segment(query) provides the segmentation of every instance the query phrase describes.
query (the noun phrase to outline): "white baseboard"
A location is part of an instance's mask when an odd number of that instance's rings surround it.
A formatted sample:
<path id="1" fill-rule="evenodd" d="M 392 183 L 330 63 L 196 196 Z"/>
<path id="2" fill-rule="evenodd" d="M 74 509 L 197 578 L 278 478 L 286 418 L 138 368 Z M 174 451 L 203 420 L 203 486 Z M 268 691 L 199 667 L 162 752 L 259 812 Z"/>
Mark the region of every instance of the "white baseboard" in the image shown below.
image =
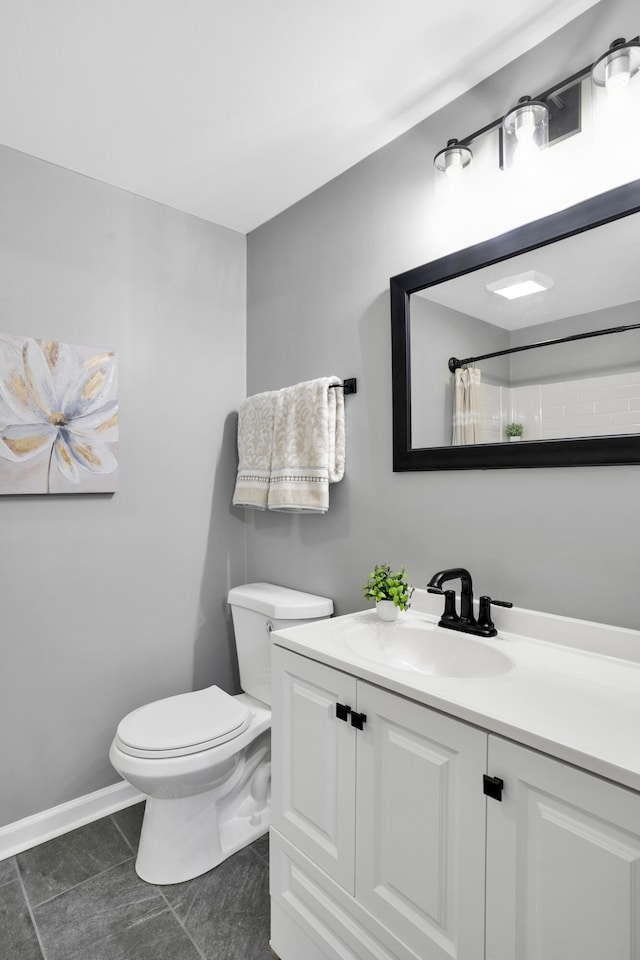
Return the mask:
<path id="1" fill-rule="evenodd" d="M 118 783 L 33 815 L 0 828 L 0 861 L 53 838 L 118 811 L 144 799 L 143 795 L 128 783 L 122 780 Z"/>

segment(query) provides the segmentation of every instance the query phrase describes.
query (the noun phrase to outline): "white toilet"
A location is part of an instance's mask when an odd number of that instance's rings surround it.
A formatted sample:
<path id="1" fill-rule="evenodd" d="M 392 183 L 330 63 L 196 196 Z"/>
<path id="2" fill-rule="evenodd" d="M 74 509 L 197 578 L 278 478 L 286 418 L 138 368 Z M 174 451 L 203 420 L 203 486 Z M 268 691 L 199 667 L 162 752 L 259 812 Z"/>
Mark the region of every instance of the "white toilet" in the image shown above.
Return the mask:
<path id="1" fill-rule="evenodd" d="M 186 881 L 207 871 L 267 831 L 270 820 L 270 631 L 329 616 L 334 612 L 332 600 L 268 583 L 254 583 L 229 590 L 242 693 L 233 697 L 216 686 L 156 701 L 133 711 L 120 722 L 109 753 L 111 763 L 122 777 L 147 796 L 136 867 L 139 877 L 153 884 L 170 884 Z"/>

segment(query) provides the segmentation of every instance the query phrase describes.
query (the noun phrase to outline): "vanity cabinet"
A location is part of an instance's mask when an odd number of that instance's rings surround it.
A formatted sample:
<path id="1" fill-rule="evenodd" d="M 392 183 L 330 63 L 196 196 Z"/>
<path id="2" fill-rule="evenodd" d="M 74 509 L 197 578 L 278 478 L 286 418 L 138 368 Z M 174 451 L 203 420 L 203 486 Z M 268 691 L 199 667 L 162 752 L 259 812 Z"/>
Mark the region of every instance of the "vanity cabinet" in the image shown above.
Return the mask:
<path id="1" fill-rule="evenodd" d="M 504 781 L 502 802 L 487 800 L 487 887 L 486 960 L 638 960 L 640 956 L 640 795 L 527 748 L 491 735 L 489 739 L 489 771 Z"/>
<path id="2" fill-rule="evenodd" d="M 323 930 L 320 957 L 397 958 L 484 960 L 484 917 L 485 823 L 485 798 L 482 791 L 482 775 L 486 768 L 487 737 L 484 732 L 366 682 L 276 646 L 272 652 L 272 896 L 277 904 L 304 925 Z M 278 940 L 278 920 L 272 931 L 272 947 L 283 960 L 297 960 L 295 952 Z M 347 934 L 354 940 L 349 952 L 329 946 L 334 938 L 344 943 Z"/>
<path id="3" fill-rule="evenodd" d="M 640 960 L 640 794 L 292 651 L 272 647 L 272 821 L 271 842 L 272 948 L 282 960 L 507 960 Z M 484 774 L 490 774 L 489 794 L 497 787 L 495 798 L 483 792 Z"/>
<path id="4" fill-rule="evenodd" d="M 354 893 L 356 756 L 356 728 L 336 716 L 336 704 L 355 707 L 357 680 L 351 676 L 274 646 L 272 650 L 272 826 L 350 893 Z"/>

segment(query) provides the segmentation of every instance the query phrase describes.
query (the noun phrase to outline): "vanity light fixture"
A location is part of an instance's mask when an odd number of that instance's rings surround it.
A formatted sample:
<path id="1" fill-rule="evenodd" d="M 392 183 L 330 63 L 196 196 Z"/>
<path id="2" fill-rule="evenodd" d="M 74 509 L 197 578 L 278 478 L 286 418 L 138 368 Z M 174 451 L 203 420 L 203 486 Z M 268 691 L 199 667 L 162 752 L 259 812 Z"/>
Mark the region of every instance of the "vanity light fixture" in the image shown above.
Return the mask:
<path id="1" fill-rule="evenodd" d="M 471 149 L 467 146 L 454 138 L 447 141 L 446 147 L 435 155 L 434 160 L 434 165 L 439 172 L 443 172 L 450 177 L 458 177 L 471 162 L 473 155 Z"/>
<path id="2" fill-rule="evenodd" d="M 502 122 L 503 150 L 503 166 L 520 165 L 529 161 L 541 150 L 548 146 L 549 138 L 549 106 L 541 100 L 533 100 L 529 95 L 521 98 L 513 109 L 507 113 Z"/>
<path id="3" fill-rule="evenodd" d="M 623 38 L 618 38 L 612 42 L 608 51 L 595 61 L 591 70 L 592 82 L 599 87 L 605 87 L 608 92 L 616 92 L 624 88 L 637 73 L 640 68 L 640 43 L 637 38 L 628 42 Z"/>
<path id="4" fill-rule="evenodd" d="M 538 150 L 581 131 L 582 83 L 590 74 L 594 86 L 613 92 L 624 88 L 636 75 L 640 75 L 640 36 L 628 41 L 620 38 L 612 42 L 608 50 L 594 62 L 534 98 L 522 97 L 516 106 L 505 115 L 464 138 L 449 140 L 445 148 L 436 153 L 433 162 L 436 170 L 451 177 L 461 174 L 471 163 L 473 156 L 470 144 L 497 128 L 500 132 L 500 167 L 504 168 L 538 154 Z"/>
<path id="5" fill-rule="evenodd" d="M 451 177 L 459 176 L 471 163 L 473 156 L 470 144 L 496 128 L 500 130 L 500 168 L 523 161 L 546 146 L 550 139 L 563 138 L 580 130 L 580 87 L 574 76 L 537 98 L 523 97 L 509 113 L 463 139 L 450 139 L 445 148 L 436 153 L 433 160 L 434 166 L 437 171 Z M 546 97 L 556 105 L 555 115 L 551 114 Z"/>
<path id="6" fill-rule="evenodd" d="M 544 291 L 551 288 L 554 283 L 553 279 L 535 270 L 531 270 L 493 282 L 486 285 L 486 289 L 507 299 L 512 300 Z"/>

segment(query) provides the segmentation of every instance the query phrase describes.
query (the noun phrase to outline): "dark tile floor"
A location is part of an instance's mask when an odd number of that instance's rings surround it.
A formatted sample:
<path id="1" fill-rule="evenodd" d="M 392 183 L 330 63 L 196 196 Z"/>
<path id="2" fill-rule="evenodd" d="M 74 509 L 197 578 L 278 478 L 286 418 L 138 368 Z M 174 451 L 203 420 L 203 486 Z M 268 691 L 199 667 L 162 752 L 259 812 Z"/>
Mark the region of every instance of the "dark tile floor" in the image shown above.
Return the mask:
<path id="1" fill-rule="evenodd" d="M 159 887 L 144 883 L 135 875 L 134 864 L 143 811 L 139 804 L 0 862 L 0 957 L 4 960 L 274 960 L 269 948 L 268 837 L 264 836 L 208 873 L 186 883 Z"/>

